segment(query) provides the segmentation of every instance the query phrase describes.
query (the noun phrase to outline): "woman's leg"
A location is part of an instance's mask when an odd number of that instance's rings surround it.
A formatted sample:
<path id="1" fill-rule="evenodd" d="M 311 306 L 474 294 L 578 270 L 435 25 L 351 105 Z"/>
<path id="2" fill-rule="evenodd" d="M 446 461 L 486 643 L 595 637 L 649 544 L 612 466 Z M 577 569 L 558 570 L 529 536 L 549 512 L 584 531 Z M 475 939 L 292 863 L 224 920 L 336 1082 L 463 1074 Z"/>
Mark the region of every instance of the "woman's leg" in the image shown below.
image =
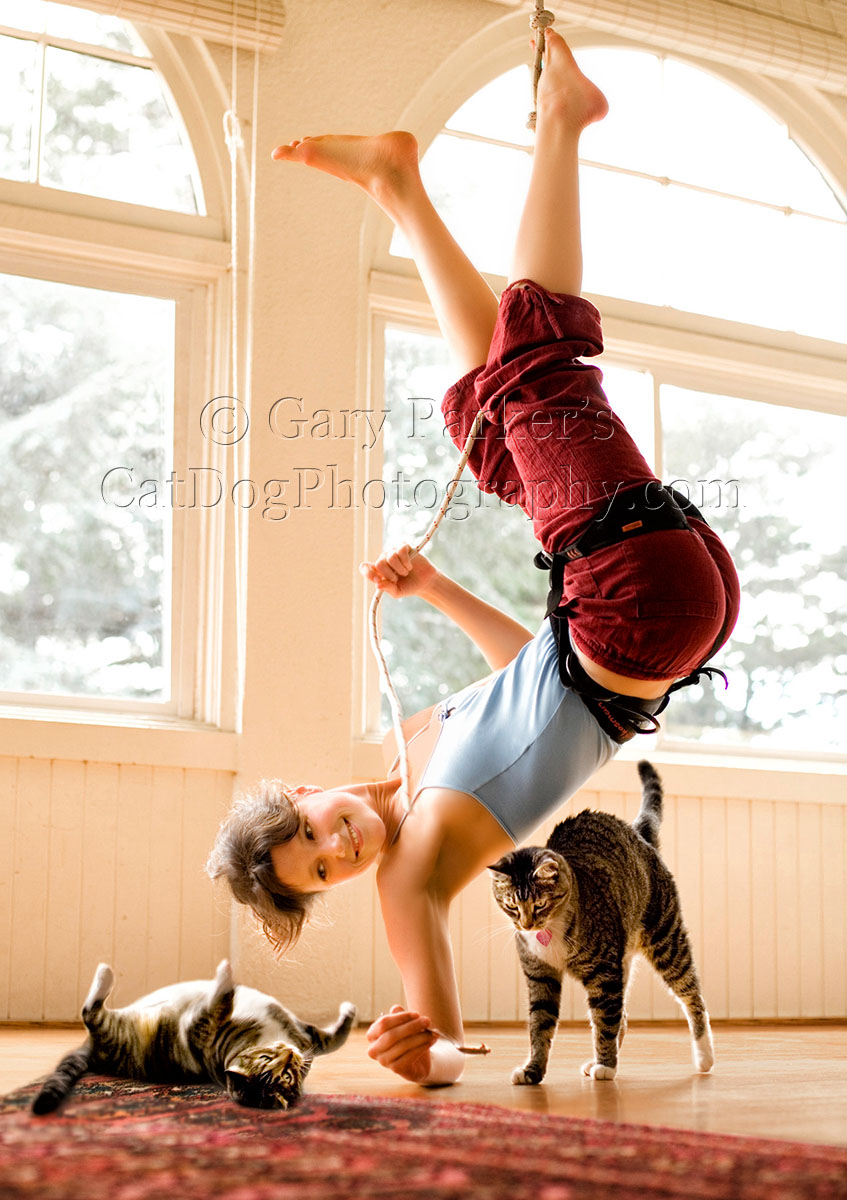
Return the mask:
<path id="1" fill-rule="evenodd" d="M 486 361 L 498 311 L 498 299 L 450 234 L 427 195 L 419 172 L 417 142 L 411 133 L 393 132 L 373 137 L 338 135 L 305 139 L 275 148 L 273 158 L 303 163 L 358 185 L 383 209 L 410 242 L 415 261 L 432 304 L 440 328 L 463 376 Z"/>
<path id="2" fill-rule="evenodd" d="M 275 159 L 300 162 L 359 185 L 375 200 L 407 238 L 443 334 L 462 374 L 485 362 L 497 316 L 497 297 L 452 237 L 427 196 L 419 172 L 417 143 L 411 133 L 395 132 L 373 137 L 336 135 L 298 140 L 273 150 Z M 536 147 L 529 190 L 518 234 L 511 279 L 531 278 L 549 290 L 579 295 L 583 268 L 580 241 L 577 145 L 581 129 L 604 116 L 608 108 L 601 92 L 578 70 L 568 47 L 559 35 L 547 30 L 547 60 L 538 91 Z"/>
<path id="3" fill-rule="evenodd" d="M 564 39 L 552 30 L 546 32 L 546 61 L 538 91 L 536 138 L 530 183 L 518 232 L 510 280 L 530 279 L 552 292 L 580 295 L 582 283 L 582 257 L 579 214 L 578 141 L 583 128 L 607 115 L 608 106 L 602 92 L 581 73 Z"/>

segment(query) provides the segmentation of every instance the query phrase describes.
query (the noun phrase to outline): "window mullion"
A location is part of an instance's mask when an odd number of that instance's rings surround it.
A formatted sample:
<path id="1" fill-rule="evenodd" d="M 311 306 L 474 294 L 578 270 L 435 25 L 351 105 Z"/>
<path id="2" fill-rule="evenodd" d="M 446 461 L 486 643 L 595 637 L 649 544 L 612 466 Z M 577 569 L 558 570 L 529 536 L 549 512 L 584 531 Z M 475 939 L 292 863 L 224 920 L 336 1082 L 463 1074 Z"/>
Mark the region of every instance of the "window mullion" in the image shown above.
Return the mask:
<path id="1" fill-rule="evenodd" d="M 357 589 L 358 634 L 355 640 L 357 660 L 355 679 L 362 681 L 357 696 L 359 712 L 356 718 L 359 734 L 368 737 L 381 729 L 381 696 L 378 667 L 370 651 L 368 630 L 370 590 L 364 579 L 360 578 Z M 368 388 L 369 403 L 381 414 L 385 409 L 385 332 L 388 316 L 373 305 L 370 317 L 370 358 Z M 377 557 L 383 544 L 383 512 L 378 509 L 363 505 L 364 519 L 357 527 L 356 560 L 361 561 Z M 356 456 L 354 468 L 355 495 L 361 495 L 368 480 L 384 477 L 384 444 L 381 437 L 372 449 L 362 448 Z"/>
<path id="2" fill-rule="evenodd" d="M 664 468 L 663 443 L 660 396 L 662 383 L 658 371 L 654 369 L 651 373 L 653 385 L 653 417 L 654 439 L 654 459 L 656 466 L 656 474 L 659 479 L 663 479 Z"/>
<path id="3" fill-rule="evenodd" d="M 41 150 L 43 121 L 46 81 L 46 41 L 42 38 L 39 43 L 38 70 L 37 86 L 33 90 L 33 107 L 30 149 L 29 181 L 37 184 L 40 176 Z"/>
<path id="4" fill-rule="evenodd" d="M 59 37 L 46 33 L 37 34 L 31 31 L 17 29 L 12 27 L 0 26 L 0 37 L 9 37 L 38 44 L 43 48 L 49 46 L 111 61 L 150 68 L 155 65 L 155 61 L 151 55 L 143 55 L 106 46 Z"/>
<path id="5" fill-rule="evenodd" d="M 111 62 L 151 69 L 154 65 L 154 60 L 149 55 L 145 56 L 111 47 L 105 47 L 90 43 L 78 42 L 71 39 L 55 37 L 48 34 L 44 38 L 45 42 L 55 48 L 81 54 Z"/>

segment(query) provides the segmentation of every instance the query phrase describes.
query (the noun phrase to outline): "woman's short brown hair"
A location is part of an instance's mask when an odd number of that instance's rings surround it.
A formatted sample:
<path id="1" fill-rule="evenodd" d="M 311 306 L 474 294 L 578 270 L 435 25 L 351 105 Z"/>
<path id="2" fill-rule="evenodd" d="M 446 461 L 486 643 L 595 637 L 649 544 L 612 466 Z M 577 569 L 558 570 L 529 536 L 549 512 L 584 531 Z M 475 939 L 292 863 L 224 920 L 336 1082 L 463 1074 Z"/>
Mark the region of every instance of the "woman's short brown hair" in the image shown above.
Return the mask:
<path id="1" fill-rule="evenodd" d="M 205 869 L 212 879 L 225 878 L 236 901 L 251 907 L 276 954 L 292 947 L 299 937 L 314 900 L 315 894 L 299 892 L 278 880 L 271 863 L 272 847 L 289 842 L 299 830 L 300 812 L 288 789 L 277 779 L 266 779 L 237 796 L 231 809 L 220 828 Z M 320 789 L 302 788 L 303 793 Z"/>

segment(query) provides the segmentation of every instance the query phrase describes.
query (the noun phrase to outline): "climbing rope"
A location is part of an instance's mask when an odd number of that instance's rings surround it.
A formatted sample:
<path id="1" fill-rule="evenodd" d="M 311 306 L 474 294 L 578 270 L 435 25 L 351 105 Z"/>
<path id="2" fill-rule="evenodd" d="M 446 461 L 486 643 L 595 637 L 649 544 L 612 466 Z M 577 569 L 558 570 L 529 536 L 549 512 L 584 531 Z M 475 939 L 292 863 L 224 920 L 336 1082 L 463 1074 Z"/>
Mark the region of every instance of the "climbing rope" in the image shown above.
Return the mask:
<path id="1" fill-rule="evenodd" d="M 554 23 L 555 14 L 543 7 L 543 0 L 536 0 L 535 12 L 530 17 L 531 28 L 536 31 L 535 40 L 535 58 L 533 68 L 533 109 L 529 116 L 526 127 L 535 131 L 537 112 L 537 91 L 542 71 L 542 61 L 545 50 L 545 30 Z"/>
<path id="2" fill-rule="evenodd" d="M 378 666 L 382 689 L 388 699 L 397 746 L 401 780 L 407 814 L 411 809 L 412 797 L 407 743 L 402 728 L 402 709 L 381 645 L 378 616 L 383 594 L 377 590 L 372 599 L 369 610 L 369 641 Z M 461 456 L 439 509 L 423 536 L 412 549 L 412 555 L 419 554 L 433 537 L 446 513 L 471 453 L 483 416 L 482 410 L 476 416 L 468 434 Z M 536 10 L 530 17 L 531 28 L 536 31 L 536 50 L 533 74 L 533 105 L 537 103 L 537 89 L 542 69 L 542 58 L 545 47 L 545 31 L 555 20 L 554 14 L 543 8 L 542 0 L 536 0 Z M 528 128 L 535 129 L 536 114 L 535 107 L 528 120 Z"/>
<path id="3" fill-rule="evenodd" d="M 371 647 L 377 662 L 383 691 L 388 699 L 397 746 L 402 784 L 407 812 L 411 809 L 412 799 L 407 745 L 402 726 L 402 707 L 392 681 L 386 659 L 382 651 L 378 619 L 378 615 L 383 593 L 377 590 L 372 599 L 369 611 L 369 638 Z M 423 536 L 412 549 L 412 555 L 420 553 L 434 535 L 445 515 L 469 458 L 484 415 L 481 409 L 472 423 L 460 458 L 439 509 Z"/>

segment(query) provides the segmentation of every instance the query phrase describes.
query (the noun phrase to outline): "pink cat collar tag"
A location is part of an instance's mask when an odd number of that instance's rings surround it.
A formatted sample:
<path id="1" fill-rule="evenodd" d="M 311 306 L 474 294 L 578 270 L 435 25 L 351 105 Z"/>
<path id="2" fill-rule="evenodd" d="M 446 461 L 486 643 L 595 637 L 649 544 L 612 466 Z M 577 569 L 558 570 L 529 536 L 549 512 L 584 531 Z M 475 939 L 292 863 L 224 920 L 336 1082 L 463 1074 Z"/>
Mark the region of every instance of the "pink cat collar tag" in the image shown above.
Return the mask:
<path id="1" fill-rule="evenodd" d="M 536 932 L 537 939 L 543 946 L 547 946 L 552 939 L 552 933 L 549 929 L 544 929 Z"/>

